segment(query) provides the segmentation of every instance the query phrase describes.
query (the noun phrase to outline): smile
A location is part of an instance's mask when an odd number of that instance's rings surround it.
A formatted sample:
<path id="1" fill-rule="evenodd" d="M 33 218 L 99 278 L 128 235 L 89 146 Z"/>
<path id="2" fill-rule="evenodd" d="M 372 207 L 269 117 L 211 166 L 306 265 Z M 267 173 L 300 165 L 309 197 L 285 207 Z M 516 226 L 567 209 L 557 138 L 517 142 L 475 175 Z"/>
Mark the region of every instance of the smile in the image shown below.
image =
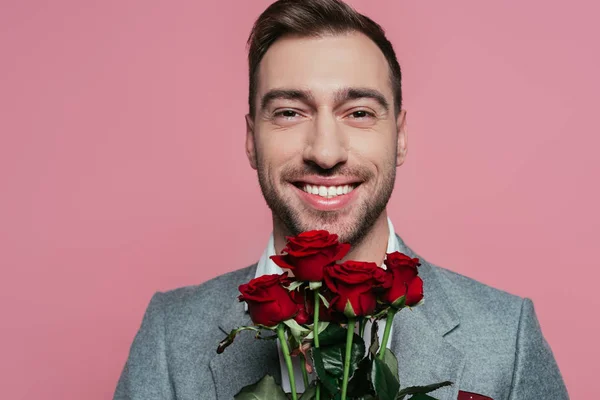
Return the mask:
<path id="1" fill-rule="evenodd" d="M 353 191 L 356 186 L 355 184 L 336 186 L 321 186 L 306 184 L 299 187 L 305 192 L 309 194 L 317 195 L 327 199 L 347 194 Z"/>
<path id="2" fill-rule="evenodd" d="M 292 185 L 295 189 L 296 194 L 298 195 L 302 202 L 314 209 L 322 211 L 338 211 L 350 206 L 355 202 L 356 193 L 360 192 L 359 187 L 361 186 L 361 182 L 348 183 L 335 185 L 321 185 L 311 184 L 304 182 L 298 182 Z"/>

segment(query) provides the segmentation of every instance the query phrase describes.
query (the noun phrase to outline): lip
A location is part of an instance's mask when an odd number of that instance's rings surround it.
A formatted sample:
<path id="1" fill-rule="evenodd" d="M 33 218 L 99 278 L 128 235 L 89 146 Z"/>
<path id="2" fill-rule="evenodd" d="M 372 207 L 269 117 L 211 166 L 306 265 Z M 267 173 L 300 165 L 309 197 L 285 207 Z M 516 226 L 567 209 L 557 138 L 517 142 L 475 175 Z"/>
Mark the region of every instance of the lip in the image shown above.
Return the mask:
<path id="1" fill-rule="evenodd" d="M 336 196 L 328 199 L 323 197 L 305 192 L 302 188 L 292 185 L 292 186 L 296 191 L 303 202 L 315 209 L 322 211 L 334 211 L 342 209 L 348 206 L 356 197 L 356 191 L 360 189 L 361 184 L 356 187 L 350 192 L 346 194 Z M 334 184 L 329 181 L 329 186 L 333 186 L 344 185 L 342 184 Z M 322 186 L 328 186 L 327 184 Z"/>

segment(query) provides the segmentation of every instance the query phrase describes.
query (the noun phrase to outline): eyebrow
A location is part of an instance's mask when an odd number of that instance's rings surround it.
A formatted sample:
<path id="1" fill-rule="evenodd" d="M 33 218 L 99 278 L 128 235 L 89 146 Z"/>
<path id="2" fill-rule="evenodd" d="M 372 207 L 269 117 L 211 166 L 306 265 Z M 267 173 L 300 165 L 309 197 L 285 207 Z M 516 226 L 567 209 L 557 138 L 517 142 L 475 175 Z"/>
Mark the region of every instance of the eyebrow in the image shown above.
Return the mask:
<path id="1" fill-rule="evenodd" d="M 389 111 L 389 104 L 385 97 L 380 91 L 371 88 L 349 87 L 337 90 L 334 95 L 334 100 L 336 104 L 339 104 L 351 100 L 355 100 L 364 98 L 373 99 L 387 112 Z M 314 97 L 310 91 L 295 89 L 271 89 L 261 97 L 261 109 L 265 109 L 273 101 L 277 99 L 294 100 L 299 100 L 308 103 L 314 103 Z"/>
<path id="2" fill-rule="evenodd" d="M 277 99 L 296 100 L 307 102 L 313 102 L 314 100 L 313 96 L 309 91 L 294 89 L 273 89 L 264 94 L 261 100 L 261 109 L 265 109 L 271 102 Z"/>
<path id="3" fill-rule="evenodd" d="M 374 89 L 368 88 L 345 88 L 337 91 L 334 97 L 336 104 L 342 103 L 351 100 L 361 99 L 366 98 L 375 100 L 380 106 L 384 108 L 387 113 L 389 110 L 389 104 L 384 95 L 379 91 Z"/>

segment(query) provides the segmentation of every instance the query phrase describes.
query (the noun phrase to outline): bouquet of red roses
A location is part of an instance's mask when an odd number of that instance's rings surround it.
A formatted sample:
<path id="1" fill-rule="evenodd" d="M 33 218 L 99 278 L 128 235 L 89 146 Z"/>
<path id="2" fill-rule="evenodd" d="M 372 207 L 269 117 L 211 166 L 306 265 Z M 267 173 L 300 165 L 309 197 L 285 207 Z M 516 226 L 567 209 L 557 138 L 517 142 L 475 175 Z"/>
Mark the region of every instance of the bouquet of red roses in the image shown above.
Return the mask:
<path id="1" fill-rule="evenodd" d="M 256 331 L 259 339 L 279 339 L 287 367 L 292 399 L 298 399 L 291 357 L 301 357 L 305 390 L 300 399 L 359 399 L 372 400 L 433 399 L 425 394 L 452 383 L 445 382 L 424 386 L 401 388 L 398 375 L 398 361 L 392 352 L 386 349 L 394 316 L 401 308 L 417 306 L 423 299 L 423 282 L 418 275 L 419 260 L 398 252 L 387 254 L 384 269 L 371 262 L 348 261 L 340 262 L 351 248 L 349 244 L 339 243 L 337 235 L 321 230 L 305 232 L 295 237 L 287 237 L 288 241 L 281 255 L 270 257 L 276 264 L 290 272 L 279 275 L 264 275 L 240 286 L 239 300 L 246 302 L 254 326 L 246 326 L 235 329 L 220 343 L 216 352 L 220 353 L 231 343 L 239 332 L 246 330 Z M 258 382 L 244 388 L 234 397 L 239 400 L 250 399 L 288 400 L 288 396 L 269 375 Z M 367 348 L 363 338 L 367 324 L 371 324 L 371 342 Z M 381 344 L 377 334 L 380 320 L 386 320 Z M 276 333 L 266 337 L 261 335 L 265 330 Z M 313 372 L 316 377 L 311 384 L 309 377 Z"/>

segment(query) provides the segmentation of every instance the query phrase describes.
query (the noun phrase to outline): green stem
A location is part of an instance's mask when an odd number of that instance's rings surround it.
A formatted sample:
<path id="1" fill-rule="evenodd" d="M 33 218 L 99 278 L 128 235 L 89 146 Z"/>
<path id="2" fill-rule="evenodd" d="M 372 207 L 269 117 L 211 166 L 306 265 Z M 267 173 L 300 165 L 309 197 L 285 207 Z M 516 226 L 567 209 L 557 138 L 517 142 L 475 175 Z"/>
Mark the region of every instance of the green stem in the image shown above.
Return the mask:
<path id="1" fill-rule="evenodd" d="M 319 317 L 319 307 L 320 303 L 319 290 L 318 288 L 314 290 L 314 322 L 313 327 L 314 347 L 319 349 L 319 331 L 318 327 Z M 316 394 L 315 399 L 320 400 L 320 383 L 317 378 L 316 385 Z"/>
<path id="2" fill-rule="evenodd" d="M 387 350 L 387 346 L 394 317 L 397 310 L 393 308 L 390 308 L 387 315 L 386 324 L 383 339 L 380 348 L 378 356 L 379 359 L 382 360 L 384 359 L 386 350 Z"/>
<path id="3" fill-rule="evenodd" d="M 314 323 L 313 327 L 314 345 L 315 348 L 319 348 L 319 337 L 318 333 L 319 311 L 320 300 L 319 293 L 319 289 L 315 289 L 314 292 Z"/>
<path id="4" fill-rule="evenodd" d="M 300 353 L 301 360 L 302 364 L 302 368 L 303 380 L 305 391 L 308 390 L 309 383 L 309 379 L 308 374 L 306 368 L 306 359 L 302 353 Z"/>
<path id="5" fill-rule="evenodd" d="M 346 348 L 344 362 L 344 369 L 343 376 L 342 389 L 341 400 L 346 400 L 349 372 L 353 338 L 354 334 L 355 322 L 355 318 L 349 318 L 347 327 Z"/>
<path id="6" fill-rule="evenodd" d="M 284 357 L 288 372 L 289 380 L 291 389 L 292 399 L 297 400 L 297 396 L 295 382 L 294 372 L 291 358 L 289 349 L 285 335 L 285 325 L 281 322 L 277 327 L 277 335 L 279 339 Z"/>

